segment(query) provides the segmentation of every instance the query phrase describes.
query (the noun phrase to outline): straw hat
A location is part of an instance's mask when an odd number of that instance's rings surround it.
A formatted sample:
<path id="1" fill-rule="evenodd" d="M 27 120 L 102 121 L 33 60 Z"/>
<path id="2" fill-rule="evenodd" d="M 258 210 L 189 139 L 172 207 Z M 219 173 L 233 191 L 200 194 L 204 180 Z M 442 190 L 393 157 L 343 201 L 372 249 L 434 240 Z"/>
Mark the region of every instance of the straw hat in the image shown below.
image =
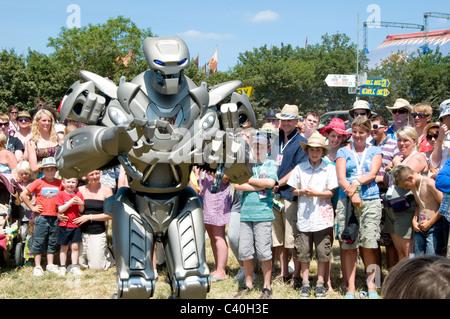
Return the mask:
<path id="1" fill-rule="evenodd" d="M 388 110 L 400 109 L 403 108 L 407 109 L 409 113 L 411 113 L 413 109 L 413 106 L 406 100 L 402 98 L 398 98 L 392 107 L 386 106 Z"/>
<path id="2" fill-rule="evenodd" d="M 324 136 L 316 132 L 315 132 L 309 138 L 307 143 L 301 142 L 300 143 L 301 147 L 305 152 L 307 146 L 312 147 L 320 147 L 324 149 L 324 155 L 328 154 L 330 148 L 326 143 Z"/>
<path id="3" fill-rule="evenodd" d="M 44 168 L 50 167 L 54 167 L 57 168 L 57 166 L 56 161 L 54 157 L 46 157 L 48 158 L 44 158 L 42 161 L 41 169 Z"/>
<path id="4" fill-rule="evenodd" d="M 325 126 L 318 131 L 324 136 L 328 134 L 331 130 L 333 130 L 338 133 L 338 134 L 343 135 L 343 142 L 346 142 L 351 136 L 351 132 L 346 131 L 345 128 L 345 124 L 343 120 L 339 118 L 333 118 L 328 126 Z"/>
<path id="5" fill-rule="evenodd" d="M 293 105 L 285 104 L 283 108 L 280 113 L 276 113 L 277 120 L 278 119 L 283 120 L 287 120 L 298 119 L 299 117 L 298 105 Z"/>
<path id="6" fill-rule="evenodd" d="M 273 133 L 277 131 L 276 126 L 271 123 L 266 123 L 261 127 L 260 131 L 263 132 L 269 133 Z"/>
<path id="7" fill-rule="evenodd" d="M 368 115 L 366 116 L 369 118 L 371 114 L 370 104 L 367 101 L 363 100 L 358 100 L 353 103 L 353 109 L 349 110 L 349 114 L 353 119 L 354 117 L 354 111 L 358 109 L 361 110 L 367 110 Z"/>
<path id="8" fill-rule="evenodd" d="M 425 138 L 427 136 L 430 129 L 433 128 L 438 128 L 439 130 L 440 126 L 439 123 L 430 123 L 425 126 L 423 134 L 425 135 Z"/>

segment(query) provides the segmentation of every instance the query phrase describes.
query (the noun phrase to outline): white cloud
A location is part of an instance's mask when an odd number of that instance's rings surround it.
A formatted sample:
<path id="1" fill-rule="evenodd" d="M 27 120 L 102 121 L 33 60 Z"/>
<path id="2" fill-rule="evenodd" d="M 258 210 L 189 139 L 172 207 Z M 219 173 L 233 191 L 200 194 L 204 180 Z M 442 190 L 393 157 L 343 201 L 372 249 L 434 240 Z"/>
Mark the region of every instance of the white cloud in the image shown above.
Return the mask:
<path id="1" fill-rule="evenodd" d="M 261 11 L 257 13 L 252 17 L 251 21 L 254 22 L 271 22 L 276 21 L 280 18 L 279 14 L 270 10 L 264 10 L 266 11 Z"/>
<path id="2" fill-rule="evenodd" d="M 200 31 L 193 29 L 186 31 L 179 34 L 182 37 L 188 38 L 207 39 L 225 39 L 233 37 L 233 35 L 231 34 L 220 34 L 211 32 L 207 33 L 204 33 Z"/>

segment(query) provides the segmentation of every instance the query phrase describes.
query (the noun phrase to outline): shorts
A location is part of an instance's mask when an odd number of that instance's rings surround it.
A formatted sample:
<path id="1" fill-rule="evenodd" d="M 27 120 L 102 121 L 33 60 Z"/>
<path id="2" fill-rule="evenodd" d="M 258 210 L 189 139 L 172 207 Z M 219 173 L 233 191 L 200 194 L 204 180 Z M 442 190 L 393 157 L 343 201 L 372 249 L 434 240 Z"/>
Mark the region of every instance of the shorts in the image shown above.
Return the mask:
<path id="1" fill-rule="evenodd" d="M 58 235 L 58 239 L 57 243 L 60 245 L 65 245 L 63 246 L 69 245 L 72 243 L 81 243 L 82 241 L 82 233 L 81 229 L 77 227 L 73 228 L 63 226 L 59 226 Z"/>
<path id="2" fill-rule="evenodd" d="M 296 254 L 295 258 L 300 262 L 310 262 L 313 254 L 313 243 L 316 250 L 316 257 L 319 262 L 327 262 L 331 260 L 332 256 L 331 232 L 330 229 L 332 228 L 326 228 L 326 229 L 314 232 L 297 232 L 295 240 L 295 250 Z"/>
<path id="3" fill-rule="evenodd" d="M 33 242 L 31 248 L 31 253 L 35 255 L 38 254 L 42 254 L 46 253 L 51 254 L 57 253 L 60 249 L 60 245 L 57 244 L 58 238 L 59 221 L 56 216 L 44 216 L 36 214 L 34 228 Z"/>
<path id="4" fill-rule="evenodd" d="M 298 207 L 297 201 L 291 201 L 284 199 L 280 199 L 280 201 L 285 207 L 282 213 L 275 210 L 273 212 L 275 218 L 272 222 L 272 247 L 285 246 L 283 247 L 290 249 L 294 248 L 294 233 L 296 229 L 297 219 L 297 211 Z"/>
<path id="5" fill-rule="evenodd" d="M 239 259 L 243 261 L 253 259 L 256 251 L 256 258 L 261 261 L 266 261 L 272 259 L 272 253 L 271 246 L 272 248 L 271 237 L 272 221 L 263 221 L 257 222 L 245 221 L 241 221 L 240 225 L 239 240 Z"/>
<path id="6" fill-rule="evenodd" d="M 385 233 L 394 234 L 402 238 L 407 239 L 411 239 L 413 235 L 412 220 L 414 216 L 416 207 L 415 201 L 411 202 L 411 207 L 407 210 L 399 212 L 394 212 L 391 207 L 386 207 L 386 213 L 384 226 L 383 230 Z"/>
<path id="7" fill-rule="evenodd" d="M 341 240 L 341 247 L 344 249 L 355 249 L 359 247 L 374 249 L 378 248 L 378 241 L 380 237 L 380 225 L 382 213 L 381 199 L 373 199 L 371 200 L 363 200 L 363 204 L 361 209 L 354 209 L 354 211 L 359 223 L 359 233 L 357 239 L 353 244 L 349 245 Z M 345 229 L 346 221 L 350 216 L 350 213 L 346 211 L 352 208 L 347 205 L 352 205 L 348 198 L 339 198 L 336 210 L 336 218 L 338 225 L 338 238 L 340 238 L 341 232 Z"/>

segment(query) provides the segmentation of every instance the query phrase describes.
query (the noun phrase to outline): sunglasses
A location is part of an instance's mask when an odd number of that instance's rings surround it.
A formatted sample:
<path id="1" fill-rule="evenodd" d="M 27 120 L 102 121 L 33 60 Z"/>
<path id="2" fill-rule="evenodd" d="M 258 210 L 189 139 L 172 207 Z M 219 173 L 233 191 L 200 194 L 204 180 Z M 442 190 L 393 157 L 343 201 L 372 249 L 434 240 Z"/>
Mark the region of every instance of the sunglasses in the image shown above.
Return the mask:
<path id="1" fill-rule="evenodd" d="M 396 113 L 403 114 L 404 114 L 408 112 L 407 110 L 392 110 L 392 114 L 398 114 Z"/>
<path id="2" fill-rule="evenodd" d="M 30 122 L 30 119 L 25 117 L 26 118 L 18 118 L 18 121 L 23 122 Z"/>
<path id="3" fill-rule="evenodd" d="M 417 116 L 421 119 L 425 118 L 429 115 L 421 113 L 420 113 L 413 113 L 410 115 L 414 118 Z"/>
<path id="4" fill-rule="evenodd" d="M 434 133 L 436 134 L 428 134 L 426 138 L 428 139 L 426 140 L 432 140 L 432 138 L 438 139 L 437 138 L 439 137 L 439 133 Z"/>
<path id="5" fill-rule="evenodd" d="M 355 117 L 360 116 L 365 116 L 368 114 L 365 112 L 354 112 L 354 115 Z"/>
<path id="6" fill-rule="evenodd" d="M 12 112 L 9 113 L 11 114 L 18 114 L 18 112 L 16 112 L 12 111 Z"/>
<path id="7" fill-rule="evenodd" d="M 377 130 L 381 128 L 382 128 L 386 127 L 383 125 L 373 124 L 372 127 L 373 130 Z"/>

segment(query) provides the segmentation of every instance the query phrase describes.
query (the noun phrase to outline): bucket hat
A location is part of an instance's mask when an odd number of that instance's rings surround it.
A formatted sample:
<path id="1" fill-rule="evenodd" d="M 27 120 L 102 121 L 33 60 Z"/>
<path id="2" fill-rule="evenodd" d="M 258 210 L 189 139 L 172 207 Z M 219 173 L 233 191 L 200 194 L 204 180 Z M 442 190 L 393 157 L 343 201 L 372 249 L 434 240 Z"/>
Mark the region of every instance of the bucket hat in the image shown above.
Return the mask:
<path id="1" fill-rule="evenodd" d="M 369 118 L 371 114 L 370 104 L 367 101 L 363 100 L 358 100 L 353 103 L 353 107 L 350 111 L 349 109 L 349 114 L 353 119 L 354 117 L 354 111 L 358 109 L 362 110 L 366 110 L 368 114 L 367 117 Z"/>
<path id="2" fill-rule="evenodd" d="M 42 163 L 41 168 L 56 167 L 57 167 L 56 161 L 54 157 L 47 157 L 42 160 Z"/>
<path id="3" fill-rule="evenodd" d="M 440 104 L 440 112 L 439 119 L 446 115 L 450 115 L 450 99 L 448 99 L 444 101 Z"/>
<path id="4" fill-rule="evenodd" d="M 268 109 L 270 110 L 267 110 L 265 117 L 265 119 L 277 119 L 276 114 L 277 114 L 277 110 L 273 109 Z"/>
<path id="5" fill-rule="evenodd" d="M 345 128 L 345 124 L 343 120 L 339 118 L 335 118 L 331 119 L 330 124 L 327 126 L 322 127 L 319 131 L 323 136 L 327 135 L 331 130 L 333 130 L 339 134 L 343 135 L 344 137 L 343 142 L 345 142 L 349 140 L 351 136 L 351 132 L 346 131 Z"/>

